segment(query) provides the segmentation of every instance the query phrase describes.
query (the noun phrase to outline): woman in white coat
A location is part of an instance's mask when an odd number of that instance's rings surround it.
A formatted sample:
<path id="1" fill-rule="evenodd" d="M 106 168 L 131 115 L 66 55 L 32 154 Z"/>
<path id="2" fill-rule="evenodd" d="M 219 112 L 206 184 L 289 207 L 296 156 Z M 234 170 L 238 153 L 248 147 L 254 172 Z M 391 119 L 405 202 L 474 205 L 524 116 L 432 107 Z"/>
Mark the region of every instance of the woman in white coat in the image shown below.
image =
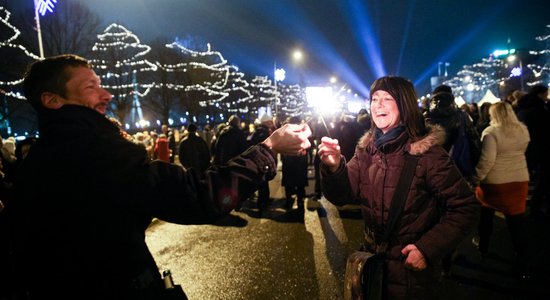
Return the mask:
<path id="1" fill-rule="evenodd" d="M 487 256 L 495 211 L 501 212 L 505 215 L 508 228 L 516 255 L 516 270 L 521 279 L 529 279 L 528 244 L 525 215 L 528 190 L 529 176 L 525 154 L 526 149 L 530 140 L 529 133 L 526 126 L 518 120 L 510 104 L 506 102 L 499 102 L 492 105 L 489 110 L 490 124 L 482 133 L 482 151 L 474 179 L 479 185 L 476 190 L 476 196 L 482 205 L 481 216 L 478 228 L 479 236 L 479 243 L 478 248 L 483 256 Z"/>

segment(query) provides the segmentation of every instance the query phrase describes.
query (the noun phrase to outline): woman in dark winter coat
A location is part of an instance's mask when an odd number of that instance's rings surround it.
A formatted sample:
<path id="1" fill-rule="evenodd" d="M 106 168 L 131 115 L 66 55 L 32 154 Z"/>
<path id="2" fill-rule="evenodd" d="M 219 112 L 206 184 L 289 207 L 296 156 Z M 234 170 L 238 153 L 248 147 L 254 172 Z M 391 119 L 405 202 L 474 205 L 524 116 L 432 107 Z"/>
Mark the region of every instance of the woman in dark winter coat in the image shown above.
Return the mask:
<path id="1" fill-rule="evenodd" d="M 391 76 L 377 79 L 371 87 L 371 105 L 372 127 L 359 141 L 354 157 L 347 164 L 340 152 L 337 140 L 324 137 L 318 151 L 322 161 L 322 181 L 325 197 L 335 205 L 360 204 L 367 231 L 374 233 L 375 239 L 364 245 L 370 249 L 379 248 L 379 239 L 387 225 L 391 202 L 407 154 L 420 157 L 405 201 L 405 206 L 389 239 L 386 255 L 387 259 L 387 277 L 385 294 L 387 299 L 435 299 L 437 282 L 441 273 L 441 259 L 456 247 L 476 225 L 479 207 L 472 191 L 441 145 L 444 139 L 444 133 L 439 127 L 427 128 L 416 101 L 417 97 L 412 84 L 404 78 Z"/>

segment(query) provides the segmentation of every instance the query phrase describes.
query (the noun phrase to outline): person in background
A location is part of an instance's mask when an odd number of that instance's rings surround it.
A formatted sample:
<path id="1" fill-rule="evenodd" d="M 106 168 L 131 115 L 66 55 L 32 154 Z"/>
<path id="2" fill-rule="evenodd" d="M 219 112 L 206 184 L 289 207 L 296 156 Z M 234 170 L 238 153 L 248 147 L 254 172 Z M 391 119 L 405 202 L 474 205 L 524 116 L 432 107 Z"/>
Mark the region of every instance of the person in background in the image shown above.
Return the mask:
<path id="1" fill-rule="evenodd" d="M 273 117 L 267 114 L 263 114 L 259 119 L 252 134 L 251 133 L 250 138 L 248 141 L 248 146 L 256 145 L 262 141 L 267 137 L 272 134 L 275 129 L 273 119 Z M 270 192 L 269 183 L 267 181 L 259 185 L 258 192 L 257 202 L 256 206 L 260 211 L 264 211 L 269 206 L 270 202 Z"/>
<path id="2" fill-rule="evenodd" d="M 312 138 L 314 142 L 315 147 L 317 147 L 321 144 L 321 140 L 323 136 L 332 136 L 330 128 L 326 127 L 323 122 L 324 118 L 321 114 L 318 118 L 314 118 L 310 121 L 312 130 Z M 321 160 L 316 149 L 313 163 L 314 167 L 314 176 L 315 180 L 314 187 L 314 195 L 312 200 L 319 200 L 323 197 L 322 192 L 320 170 Z"/>
<path id="3" fill-rule="evenodd" d="M 285 208 L 290 209 L 293 207 L 294 203 L 293 195 L 296 195 L 296 201 L 299 212 L 304 212 L 304 202 L 306 195 L 305 188 L 308 184 L 308 160 L 307 155 L 300 156 L 281 155 L 282 171 L 282 176 L 281 185 L 284 186 L 285 194 Z M 301 124 L 302 120 L 297 116 L 287 118 L 286 124 Z"/>
<path id="4" fill-rule="evenodd" d="M 153 152 L 154 154 L 153 158 L 158 159 L 166 162 L 170 162 L 171 155 L 171 151 L 169 147 L 168 137 L 163 133 L 161 133 L 159 137 L 157 139 L 154 148 Z"/>
<path id="5" fill-rule="evenodd" d="M 444 132 L 436 127 L 427 128 L 417 102 L 418 97 L 411 82 L 403 77 L 387 76 L 378 79 L 372 84 L 370 92 L 372 127 L 359 141 L 354 156 L 347 164 L 341 153 L 338 141 L 324 136 L 318 150 L 322 163 L 321 172 L 324 196 L 334 205 L 359 204 L 365 221 L 365 235 L 372 236 L 373 240 L 365 240 L 365 247 L 370 250 L 380 249 L 380 238 L 388 221 L 388 214 L 397 183 L 407 155 L 419 156 L 412 183 L 405 200 L 404 208 L 390 237 L 386 253 L 386 299 L 437 299 L 436 287 L 441 274 L 441 259 L 461 243 L 478 222 L 479 206 L 470 187 L 441 145 L 444 141 Z"/>
<path id="6" fill-rule="evenodd" d="M 261 182 L 272 179 L 276 174 L 276 153 L 300 155 L 308 146 L 309 127 L 302 125 L 288 125 L 275 132 L 260 144 L 250 148 L 222 166 L 212 166 L 202 181 L 196 170 L 185 170 L 182 166 L 158 160 L 149 161 L 145 148 L 130 142 L 122 136 L 119 128 L 105 117 L 112 95 L 101 87 L 101 82 L 88 61 L 76 55 L 66 54 L 45 58 L 30 65 L 23 82 L 23 93 L 38 114 L 40 137 L 32 147 L 19 169 L 14 188 L 14 262 L 16 272 L 13 276 L 31 300 L 38 299 L 164 299 L 166 291 L 158 268 L 146 244 L 145 231 L 153 218 L 180 224 L 209 224 L 225 216 L 239 203 L 255 191 Z"/>
<path id="7" fill-rule="evenodd" d="M 358 113 L 356 119 L 357 124 L 359 125 L 359 129 L 361 132 L 361 136 L 370 129 L 371 125 L 371 118 L 367 110 L 365 109 L 361 109 Z"/>
<path id="8" fill-rule="evenodd" d="M 156 131 L 152 130 L 149 133 L 150 138 L 148 143 L 146 144 L 146 148 L 148 155 L 150 159 L 156 159 L 154 152 L 155 146 L 157 143 L 158 138 L 158 134 Z"/>
<path id="9" fill-rule="evenodd" d="M 512 105 L 512 107 L 517 114 L 518 107 L 518 103 L 519 99 L 523 97 L 525 94 L 525 92 L 516 89 L 509 93 L 505 100 L 506 101 Z"/>
<path id="10" fill-rule="evenodd" d="M 182 165 L 187 169 L 192 168 L 196 169 L 200 174 L 204 174 L 206 170 L 210 167 L 210 152 L 209 148 L 207 144 L 197 133 L 197 126 L 194 124 L 190 124 L 187 128 L 188 133 L 181 141 L 179 147 L 179 160 Z"/>
<path id="11" fill-rule="evenodd" d="M 448 152 L 463 176 L 469 181 L 474 174 L 476 166 L 481 152 L 481 143 L 479 135 L 469 115 L 465 112 L 457 108 L 454 95 L 448 92 L 441 91 L 434 94 L 429 101 L 424 116 L 427 124 L 432 125 L 440 125 L 445 131 L 445 138 L 442 146 Z"/>
<path id="12" fill-rule="evenodd" d="M 227 125 L 220 133 L 215 145 L 214 152 L 213 151 L 214 159 L 214 163 L 219 164 L 223 164 L 225 163 L 246 149 L 248 145 L 246 139 L 245 133 L 241 130 L 240 123 L 240 118 L 236 115 L 232 115 L 229 119 Z"/>
<path id="13" fill-rule="evenodd" d="M 9 137 L 4 140 L 0 134 L 0 159 L 2 159 L 3 165 L 4 182 L 12 182 L 14 177 L 15 171 L 15 167 L 17 163 L 17 159 L 15 155 L 15 142 L 13 137 Z"/>
<path id="14" fill-rule="evenodd" d="M 18 163 L 18 164 L 22 162 L 26 157 L 32 146 L 36 141 L 36 137 L 28 137 L 17 143 L 15 151 L 15 156 Z"/>
<path id="15" fill-rule="evenodd" d="M 518 100 L 518 108 L 517 113 L 518 119 L 526 125 L 529 131 L 530 141 L 525 153 L 531 180 L 537 182 L 530 201 L 530 208 L 529 217 L 550 219 L 550 140 L 548 137 L 548 131 L 550 127 L 550 111 L 547 106 L 548 96 L 548 87 L 541 85 L 534 85 L 527 94 Z"/>
<path id="16" fill-rule="evenodd" d="M 337 122 L 335 122 L 334 127 L 332 131 L 333 138 L 338 140 L 342 154 L 347 161 L 351 160 L 354 154 L 358 139 L 364 134 L 363 130 L 360 126 L 356 121 L 356 117 L 350 115 L 342 114 Z"/>
<path id="17" fill-rule="evenodd" d="M 161 134 L 165 135 L 168 142 L 168 147 L 170 151 L 169 156 L 169 162 L 173 164 L 175 157 L 177 153 L 177 144 L 175 132 L 169 128 L 167 124 L 162 124 L 161 127 Z"/>
<path id="18" fill-rule="evenodd" d="M 476 102 L 472 102 L 469 104 L 470 110 L 469 108 L 469 113 L 472 120 L 473 125 L 476 126 L 477 126 L 479 119 L 479 107 L 477 103 Z"/>
<path id="19" fill-rule="evenodd" d="M 476 125 L 476 129 L 480 137 L 485 128 L 487 128 L 490 124 L 490 120 L 489 109 L 492 104 L 488 102 L 484 102 L 479 108 L 479 117 L 478 122 Z"/>
<path id="20" fill-rule="evenodd" d="M 482 151 L 480 160 L 476 168 L 476 174 L 473 179 L 475 183 L 480 183 L 476 190 L 476 196 L 482 204 L 480 221 L 478 227 L 479 240 L 478 249 L 483 256 L 487 256 L 493 227 L 493 218 L 496 210 L 504 213 L 514 249 L 516 253 L 516 269 L 521 279 L 529 279 L 528 242 L 528 234 L 526 225 L 525 214 L 529 180 L 529 174 L 524 154 L 529 142 L 529 133 L 526 126 L 518 120 L 511 105 L 506 102 L 497 102 L 489 107 L 490 125 L 482 132 Z"/>
<path id="21" fill-rule="evenodd" d="M 206 124 L 203 129 L 199 134 L 201 138 L 203 138 L 209 147 L 209 149 L 215 134 L 213 130 L 212 129 L 210 124 Z"/>

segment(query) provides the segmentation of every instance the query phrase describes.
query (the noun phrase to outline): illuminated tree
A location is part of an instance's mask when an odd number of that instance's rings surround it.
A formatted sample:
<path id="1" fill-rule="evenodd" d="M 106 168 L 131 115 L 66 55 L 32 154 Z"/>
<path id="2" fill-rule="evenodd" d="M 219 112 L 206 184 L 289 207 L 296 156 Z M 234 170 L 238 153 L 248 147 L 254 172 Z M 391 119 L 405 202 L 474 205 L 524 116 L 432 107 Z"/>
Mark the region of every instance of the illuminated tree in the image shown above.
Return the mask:
<path id="1" fill-rule="evenodd" d="M 11 13 L 5 8 L 0 6 L 0 71 L 0 96 L 0 128 L 8 134 L 11 134 L 10 120 L 13 124 L 16 120 L 21 123 L 30 123 L 36 125 L 33 111 L 30 106 L 26 101 L 20 101 L 26 99 L 21 93 L 21 85 L 26 66 L 40 57 L 28 50 L 19 43 L 20 31 L 11 23 L 10 19 Z"/>
<path id="2" fill-rule="evenodd" d="M 277 92 L 276 93 L 275 88 L 271 80 L 266 76 L 255 76 L 251 81 L 249 89 L 252 95 L 252 99 L 248 100 L 248 105 L 251 111 L 251 114 L 257 115 L 260 108 L 264 107 L 270 111 L 275 111 L 275 104 Z"/>
<path id="3" fill-rule="evenodd" d="M 278 85 L 278 90 L 280 94 L 279 98 L 281 103 L 279 109 L 280 113 L 284 116 L 300 116 L 305 112 L 307 108 L 305 99 L 305 95 L 303 89 L 298 85 L 287 85 L 280 83 Z"/>
<path id="4" fill-rule="evenodd" d="M 28 50 L 16 41 L 20 35 L 20 31 L 10 23 L 10 19 L 11 13 L 3 7 L 0 7 L 0 71 L 0 87 L 6 96 L 12 97 L 20 99 L 26 99 L 19 92 L 20 84 L 23 80 L 23 76 L 26 66 L 33 61 L 40 58 L 36 55 Z"/>
<path id="5" fill-rule="evenodd" d="M 249 90 L 250 85 L 244 78 L 244 73 L 240 72 L 237 67 L 232 65 L 228 67 L 229 71 L 228 81 L 223 91 L 227 93 L 228 95 L 224 100 L 221 108 L 231 114 L 242 114 L 249 113 L 250 111 L 249 103 L 252 98 L 252 94 Z"/>
<path id="6" fill-rule="evenodd" d="M 503 54 L 495 52 L 487 58 L 483 58 L 481 62 L 470 65 L 466 65 L 453 77 L 442 83 L 452 87 L 454 95 L 462 96 L 468 102 L 478 102 L 489 89 L 494 95 L 500 95 L 501 99 L 506 97 L 509 93 L 516 89 L 525 91 L 530 87 L 537 84 L 548 85 L 550 80 L 549 69 L 550 43 L 549 24 L 546 27 L 547 34 L 537 37 L 536 40 L 544 44 L 541 51 L 522 49 L 507 49 Z"/>
<path id="7" fill-rule="evenodd" d="M 546 34 L 536 37 L 536 40 L 544 44 L 543 50 L 539 51 L 536 53 L 540 58 L 532 65 L 527 66 L 533 70 L 535 80 L 531 83 L 532 85 L 539 84 L 548 84 L 550 81 L 550 25 L 546 25 Z"/>
<path id="8" fill-rule="evenodd" d="M 151 111 L 154 118 L 160 117 L 163 124 L 168 124 L 170 118 L 176 114 L 181 106 L 186 107 L 187 112 L 192 111 L 197 114 L 197 103 L 192 101 L 186 101 L 188 97 L 182 87 L 189 82 L 187 74 L 183 72 L 174 71 L 169 67 L 177 64 L 180 60 L 180 56 L 178 52 L 173 49 L 166 47 L 167 43 L 164 39 L 156 39 L 151 43 L 152 51 L 148 54 L 149 61 L 154 61 L 157 66 L 157 71 L 152 74 L 153 81 L 155 82 L 155 88 L 150 91 L 147 97 L 144 98 L 143 105 L 144 110 Z"/>
<path id="9" fill-rule="evenodd" d="M 184 91 L 188 99 L 199 104 L 199 110 L 210 116 L 220 113 L 222 101 L 230 95 L 226 89 L 230 73 L 228 63 L 219 52 L 211 50 L 210 44 L 206 44 L 206 50 L 202 51 L 197 51 L 187 48 L 179 39 L 175 42 L 165 46 L 175 50 L 180 54 L 180 61 L 176 64 L 163 66 L 163 69 L 170 72 L 181 72 L 185 73 L 186 82 L 174 82 L 170 87 L 176 90 Z"/>
<path id="10" fill-rule="evenodd" d="M 103 33 L 97 36 L 97 40 L 92 49 L 94 57 L 90 60 L 93 65 L 96 72 L 100 77 L 103 85 L 113 96 L 111 103 L 111 109 L 115 115 L 121 122 L 125 121 L 129 113 L 132 112 L 131 119 L 131 123 L 134 124 L 142 118 L 142 111 L 140 105 L 140 98 L 145 96 L 155 84 L 150 78 L 152 72 L 157 70 L 157 66 L 153 63 L 145 59 L 145 55 L 152 49 L 148 46 L 140 43 L 138 37 L 121 25 L 116 24 L 112 24 L 107 27 Z"/>

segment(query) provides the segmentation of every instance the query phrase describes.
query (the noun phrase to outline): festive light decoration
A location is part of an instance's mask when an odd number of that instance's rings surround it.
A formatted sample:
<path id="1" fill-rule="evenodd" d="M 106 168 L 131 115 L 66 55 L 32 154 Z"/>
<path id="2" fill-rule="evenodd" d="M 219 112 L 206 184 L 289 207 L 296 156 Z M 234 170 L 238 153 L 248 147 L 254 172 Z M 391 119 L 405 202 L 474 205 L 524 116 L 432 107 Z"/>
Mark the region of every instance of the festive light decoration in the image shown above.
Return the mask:
<path id="1" fill-rule="evenodd" d="M 36 60 L 40 59 L 40 57 L 26 49 L 25 47 L 19 44 L 15 43 L 15 41 L 20 35 L 20 31 L 14 26 L 9 21 L 11 14 L 8 10 L 0 6 L 0 26 L 7 26 L 7 32 L 12 32 L 11 37 L 9 33 L 8 34 L 9 37 L 6 40 L 0 41 L 0 48 L 10 48 L 20 52 L 29 58 L 29 60 Z M 23 81 L 23 77 L 4 81 L 0 80 L 1 92 L 7 96 L 12 97 L 23 100 L 27 99 L 14 88 L 18 85 Z M 1 31 L 6 31 L 4 27 Z"/>
<path id="2" fill-rule="evenodd" d="M 52 13 L 56 3 L 57 3 L 57 0 L 35 0 L 35 2 L 36 10 L 43 16 L 48 12 Z"/>
<path id="3" fill-rule="evenodd" d="M 493 94 L 498 95 L 501 90 L 506 93 L 513 89 L 523 89 L 523 83 L 528 87 L 538 84 L 544 84 L 548 86 L 550 83 L 550 67 L 549 63 L 550 45 L 550 34 L 534 38 L 538 41 L 546 43 L 543 50 L 522 52 L 527 59 L 537 62 L 538 63 L 523 64 L 521 59 L 517 60 L 507 59 L 518 55 L 518 50 L 494 51 L 489 58 L 483 58 L 481 62 L 470 65 L 466 65 L 453 77 L 442 83 L 451 86 L 455 95 L 464 97 L 467 103 L 476 102 L 482 99 L 489 89 Z M 512 85 L 506 88 L 508 80 L 514 80 L 519 81 L 519 86 Z M 550 31 L 550 25 L 546 25 L 547 31 Z"/>
<path id="4" fill-rule="evenodd" d="M 142 82 L 147 77 L 142 73 L 157 71 L 157 65 L 145 59 L 145 55 L 152 49 L 150 47 L 141 43 L 138 37 L 124 27 L 120 25 L 113 23 L 106 28 L 103 33 L 97 36 L 98 40 L 94 45 L 92 50 L 96 55 L 90 61 L 98 75 L 101 78 L 103 87 L 113 94 L 113 99 L 111 102 L 111 108 L 115 111 L 117 118 L 123 122 L 129 112 L 132 112 L 132 118 L 133 122 L 141 120 L 142 116 L 140 110 L 140 106 L 139 99 L 147 95 L 151 89 L 155 86 L 155 82 Z"/>
<path id="5" fill-rule="evenodd" d="M 306 109 L 305 93 L 303 89 L 298 85 L 287 85 L 279 83 L 278 86 L 278 90 L 280 94 L 279 98 L 281 103 L 279 109 L 282 114 L 288 116 L 299 116 L 305 113 Z"/>
<path id="6" fill-rule="evenodd" d="M 256 76 L 251 80 L 250 87 L 250 91 L 253 97 L 249 102 L 249 106 L 251 107 L 251 113 L 257 115 L 262 107 L 269 108 L 269 110 L 274 111 L 274 107 L 276 99 L 277 93 L 275 87 L 270 79 L 266 76 Z"/>
<path id="7" fill-rule="evenodd" d="M 250 85 L 244 78 L 244 73 L 240 72 L 236 66 L 228 66 L 229 73 L 228 80 L 226 85 L 223 91 L 227 93 L 228 95 L 224 100 L 226 106 L 229 113 L 249 113 L 249 107 L 248 105 L 253 96 L 248 89 Z"/>
<path id="8" fill-rule="evenodd" d="M 192 91 L 199 91 L 204 92 L 206 99 L 198 101 L 202 107 L 211 106 L 219 107 L 221 101 L 229 95 L 223 88 L 227 85 L 229 74 L 229 68 L 226 61 L 223 57 L 220 52 L 211 50 L 210 44 L 207 44 L 207 50 L 203 52 L 192 50 L 183 46 L 178 40 L 165 46 L 177 50 L 190 60 L 173 65 L 167 65 L 163 66 L 164 71 L 194 73 L 196 78 L 202 79 L 200 83 L 195 83 L 190 85 L 174 84 L 169 87 L 177 90 Z M 198 75 L 202 72 L 202 76 Z"/>

